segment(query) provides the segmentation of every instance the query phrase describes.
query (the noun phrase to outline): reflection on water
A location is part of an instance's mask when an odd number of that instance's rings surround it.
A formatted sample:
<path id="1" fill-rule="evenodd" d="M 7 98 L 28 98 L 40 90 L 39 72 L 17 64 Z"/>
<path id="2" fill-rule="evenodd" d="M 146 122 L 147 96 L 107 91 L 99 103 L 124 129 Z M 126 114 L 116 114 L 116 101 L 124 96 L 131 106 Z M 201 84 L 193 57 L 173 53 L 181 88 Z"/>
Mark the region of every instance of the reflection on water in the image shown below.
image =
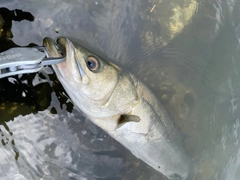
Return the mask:
<path id="1" fill-rule="evenodd" d="M 120 1 L 91 1 L 85 2 L 81 0 L 72 2 L 68 1 L 36 1 L 23 0 L 21 4 L 16 0 L 11 2 L 3 0 L 0 5 L 11 10 L 20 9 L 24 12 L 30 11 L 35 18 L 33 22 L 26 21 L 16 22 L 11 20 L 13 39 L 6 33 L 1 34 L 1 50 L 17 45 L 25 46 L 30 43 L 41 44 L 44 36 L 55 37 L 61 35 L 73 37 L 82 41 L 109 57 L 116 63 L 129 70 L 147 84 L 169 110 L 184 137 L 184 147 L 195 163 L 195 167 L 190 179 L 203 180 L 220 180 L 231 179 L 236 180 L 240 177 L 239 118 L 239 73 L 240 5 L 237 0 L 215 1 L 173 1 L 156 0 L 151 2 L 141 1 L 136 2 Z M 79 112 L 74 107 L 59 83 L 51 68 L 47 67 L 37 74 L 15 76 L 0 80 L 0 132 L 1 136 L 0 157 L 0 179 L 70 179 L 164 179 L 161 174 L 155 171 L 136 158 L 128 151 L 90 122 Z M 5 23 L 4 16 L 0 16 L 0 29 L 6 30 Z"/>
<path id="2" fill-rule="evenodd" d="M 32 114 L 24 116 L 19 116 L 12 121 L 8 123 L 8 125 L 13 133 L 9 139 L 14 139 L 14 144 L 5 145 L 1 150 L 5 155 L 1 161 L 1 167 L 7 166 L 13 167 L 1 172 L 2 178 L 16 173 L 23 174 L 26 179 L 83 179 L 89 175 L 101 178 L 107 177 L 113 179 L 118 178 L 120 173 L 125 170 L 124 167 L 120 152 L 117 151 L 114 146 L 109 145 L 108 148 L 109 153 L 106 155 L 101 155 L 101 152 L 106 148 L 101 145 L 101 142 L 109 139 L 104 133 L 99 133 L 95 126 L 87 128 L 88 124 L 80 113 L 78 117 L 82 120 L 77 119 L 71 114 L 68 116 L 50 114 L 50 111 L 43 111 L 36 114 Z M 17 165 L 15 162 L 12 149 L 16 149 L 19 153 L 19 157 L 17 159 Z M 107 167 L 110 172 L 102 171 L 101 166 L 105 164 L 107 162 L 106 169 Z M 75 127 L 80 133 L 78 134 L 74 131 Z M 6 131 L 3 131 L 4 136 L 8 134 Z M 87 139 L 92 142 L 84 143 Z"/>
<path id="3" fill-rule="evenodd" d="M 13 38 L 13 35 L 11 31 L 12 25 L 12 21 L 21 21 L 25 20 L 32 21 L 34 20 L 34 16 L 30 13 L 29 12 L 25 12 L 19 9 L 11 10 L 8 9 L 4 7 L 1 7 L 0 10 L 0 45 L 1 43 L 0 51 L 4 51 L 12 47 L 16 47 L 17 45 L 10 39 Z"/>

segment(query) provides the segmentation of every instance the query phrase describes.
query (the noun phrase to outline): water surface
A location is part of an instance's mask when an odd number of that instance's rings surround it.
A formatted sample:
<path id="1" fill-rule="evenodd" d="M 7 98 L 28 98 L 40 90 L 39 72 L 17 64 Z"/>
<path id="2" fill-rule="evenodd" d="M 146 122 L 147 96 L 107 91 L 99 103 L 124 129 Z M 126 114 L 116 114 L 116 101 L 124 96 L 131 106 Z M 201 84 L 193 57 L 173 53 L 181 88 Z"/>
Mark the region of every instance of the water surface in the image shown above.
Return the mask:
<path id="1" fill-rule="evenodd" d="M 31 13 L 35 17 L 34 21 L 13 21 L 11 30 L 13 37 L 9 37 L 14 43 L 6 42 L 13 46 L 25 46 L 31 43 L 41 45 L 43 37 L 48 36 L 54 38 L 61 35 L 73 38 L 77 41 L 86 43 L 96 51 L 100 52 L 117 64 L 129 70 L 140 79 L 145 82 L 163 104 L 168 108 L 184 138 L 184 147 L 195 164 L 195 168 L 191 178 L 199 180 L 236 180 L 240 177 L 239 124 L 239 67 L 240 5 L 238 1 L 230 0 L 224 1 L 164 1 L 139 1 L 135 2 L 123 1 L 63 1 L 48 0 L 40 1 L 33 0 L 13 1 L 9 2 L 2 0 L 0 5 L 11 10 L 18 9 Z M 0 80 L 1 104 L 0 108 L 1 126 L 1 159 L 0 168 L 2 179 L 24 178 L 29 179 L 153 179 L 165 179 L 160 174 L 136 158 L 132 154 L 94 125 L 80 112 L 73 106 L 50 68 L 46 68 L 36 74 L 16 76 Z"/>

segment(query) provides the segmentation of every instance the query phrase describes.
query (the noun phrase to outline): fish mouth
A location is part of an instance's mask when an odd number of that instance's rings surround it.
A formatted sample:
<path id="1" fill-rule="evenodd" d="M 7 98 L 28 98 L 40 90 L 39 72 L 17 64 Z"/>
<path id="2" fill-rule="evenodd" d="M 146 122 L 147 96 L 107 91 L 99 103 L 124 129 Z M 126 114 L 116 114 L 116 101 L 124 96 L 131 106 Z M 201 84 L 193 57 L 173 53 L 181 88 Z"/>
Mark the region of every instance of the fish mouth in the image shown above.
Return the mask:
<path id="1" fill-rule="evenodd" d="M 43 41 L 43 44 L 46 49 L 47 53 L 49 57 L 53 57 L 55 58 L 63 56 L 61 54 L 56 47 L 56 45 L 55 45 L 53 40 L 51 38 L 47 37 L 45 37 Z M 52 65 L 52 66 L 55 71 L 57 75 L 57 76 L 62 75 L 62 74 L 59 69 L 62 69 L 66 67 L 66 61 L 62 61 L 64 62 L 58 64 Z M 65 52 L 65 47 L 60 47 L 63 49 L 64 49 Z"/>
<path id="2" fill-rule="evenodd" d="M 76 62 L 78 62 L 76 58 L 73 44 L 67 38 L 61 37 L 57 39 L 57 43 L 61 48 L 65 49 L 66 53 L 66 61 L 65 61 L 61 63 L 56 65 L 56 66 L 61 73 L 62 76 L 66 79 L 70 80 L 73 78 L 81 78 L 81 76 L 78 63 Z"/>
<path id="3" fill-rule="evenodd" d="M 86 63 L 84 59 L 85 53 L 77 49 L 78 48 L 80 47 L 80 49 L 83 48 L 83 47 L 77 44 L 76 45 L 68 39 L 64 37 L 61 37 L 57 39 L 57 44 L 64 48 L 66 52 L 66 59 L 65 64 L 63 63 L 61 63 L 57 65 L 58 69 L 61 69 L 64 74 L 65 78 L 67 77 L 65 76 L 69 76 L 68 80 L 71 81 L 71 80 L 77 82 L 77 83 L 86 84 L 89 82 L 89 78 L 87 74 L 87 69 Z"/>
<path id="4" fill-rule="evenodd" d="M 58 64 L 52 65 L 52 66 L 60 81 L 64 81 L 63 80 L 70 82 L 73 81 L 77 81 L 77 82 L 81 81 L 84 74 L 83 68 L 82 67 L 77 58 L 75 54 L 74 46 L 71 41 L 64 37 L 59 37 L 56 41 L 56 42 L 60 49 L 66 52 L 66 59 L 65 61 Z M 52 39 L 47 37 L 45 39 L 44 37 L 43 43 L 50 57 L 59 57 L 63 56 L 61 54 L 56 47 Z"/>

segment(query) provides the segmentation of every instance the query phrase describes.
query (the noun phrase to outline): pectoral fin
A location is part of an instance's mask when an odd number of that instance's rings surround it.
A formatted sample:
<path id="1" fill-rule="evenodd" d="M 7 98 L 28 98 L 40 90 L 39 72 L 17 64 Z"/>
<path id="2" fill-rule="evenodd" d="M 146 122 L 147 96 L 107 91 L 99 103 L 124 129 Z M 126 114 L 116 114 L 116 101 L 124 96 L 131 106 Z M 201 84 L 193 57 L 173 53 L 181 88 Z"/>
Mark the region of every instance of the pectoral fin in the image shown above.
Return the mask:
<path id="1" fill-rule="evenodd" d="M 133 115 L 124 114 L 119 117 L 117 125 L 115 129 L 119 128 L 125 124 L 129 122 L 140 122 L 140 120 L 141 120 L 139 116 Z"/>

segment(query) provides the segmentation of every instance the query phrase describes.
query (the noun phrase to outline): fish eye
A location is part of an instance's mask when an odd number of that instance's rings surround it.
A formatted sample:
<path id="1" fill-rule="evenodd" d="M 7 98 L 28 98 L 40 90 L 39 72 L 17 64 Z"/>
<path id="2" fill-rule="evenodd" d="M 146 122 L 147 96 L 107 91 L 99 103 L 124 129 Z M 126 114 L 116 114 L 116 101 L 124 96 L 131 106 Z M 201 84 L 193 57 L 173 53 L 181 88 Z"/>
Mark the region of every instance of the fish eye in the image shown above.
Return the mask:
<path id="1" fill-rule="evenodd" d="M 89 69 L 90 70 L 94 72 L 95 71 L 99 69 L 100 65 L 99 61 L 96 57 L 90 56 L 87 58 L 87 63 L 86 61 L 87 66 Z"/>

